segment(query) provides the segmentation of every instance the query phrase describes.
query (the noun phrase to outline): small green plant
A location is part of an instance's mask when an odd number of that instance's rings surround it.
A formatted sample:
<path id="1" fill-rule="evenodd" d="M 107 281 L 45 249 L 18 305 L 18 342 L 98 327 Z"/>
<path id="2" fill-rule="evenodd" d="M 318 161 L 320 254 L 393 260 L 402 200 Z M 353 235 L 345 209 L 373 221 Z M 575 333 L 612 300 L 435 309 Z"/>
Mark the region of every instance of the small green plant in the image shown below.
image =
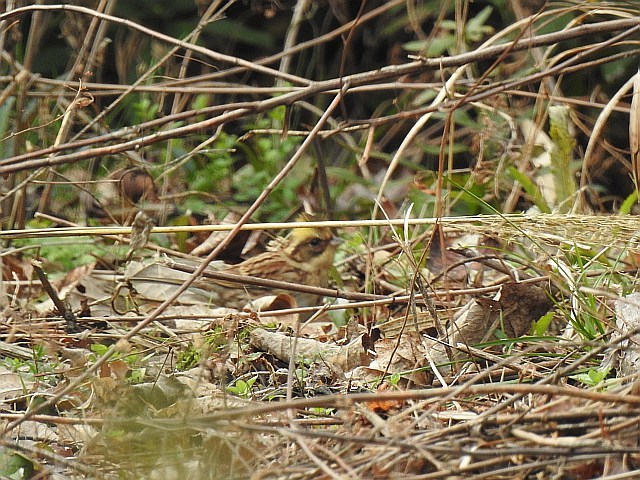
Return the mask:
<path id="1" fill-rule="evenodd" d="M 130 351 L 125 353 L 117 352 L 111 356 L 110 361 L 121 360 L 125 362 L 132 370 L 138 368 L 146 362 L 153 354 L 152 352 L 146 356 L 132 348 Z M 99 357 L 104 355 L 108 351 L 109 347 L 102 344 L 91 344 L 90 349 L 95 355 L 90 359 L 94 361 Z"/>
<path id="2" fill-rule="evenodd" d="M 21 454 L 12 451 L 2 447 L 0 450 L 0 477 L 15 480 L 20 480 L 32 478 L 38 468 L 37 464 Z"/>
<path id="3" fill-rule="evenodd" d="M 176 365 L 176 369 L 180 371 L 185 371 L 196 367 L 200 362 L 202 358 L 202 350 L 198 349 L 194 347 L 193 343 L 189 343 L 187 347 L 183 350 L 178 353 L 177 358 Z"/>
<path id="4" fill-rule="evenodd" d="M 212 149 L 205 154 L 197 156 L 185 164 L 185 169 L 190 189 L 205 192 L 215 192 L 219 196 L 223 196 L 229 194 L 234 157 L 233 153 L 237 147 L 238 139 L 236 135 L 228 134 L 221 131 Z"/>
<path id="5" fill-rule="evenodd" d="M 258 377 L 256 376 L 250 378 L 245 381 L 241 379 L 237 379 L 233 384 L 226 387 L 227 391 L 236 395 L 243 398 L 249 398 L 252 392 L 252 388 Z"/>
<path id="6" fill-rule="evenodd" d="M 31 380 L 37 375 L 40 382 L 47 382 L 54 385 L 59 377 L 55 372 L 59 367 L 59 363 L 47 357 L 43 345 L 32 345 L 33 358 L 26 360 L 18 358 L 6 357 L 0 360 L 0 363 L 13 372 L 20 374 L 23 378 Z"/>
<path id="7" fill-rule="evenodd" d="M 506 171 L 512 178 L 520 184 L 527 195 L 529 200 L 539 209 L 541 213 L 551 213 L 551 207 L 546 201 L 540 189 L 536 183 L 524 173 L 519 171 L 515 166 L 509 166 Z"/>
<path id="8" fill-rule="evenodd" d="M 401 375 L 398 373 L 394 373 L 388 377 L 389 384 L 392 386 L 397 387 L 401 379 Z"/>
<path id="9" fill-rule="evenodd" d="M 609 369 L 594 369 L 589 370 L 585 372 L 579 373 L 571 377 L 572 378 L 588 387 L 595 387 L 601 385 L 606 378 L 609 372 Z"/>
<path id="10" fill-rule="evenodd" d="M 139 384 L 143 382 L 145 377 L 146 372 L 146 368 L 140 367 L 141 368 L 136 368 L 131 370 L 129 373 L 128 379 L 131 384 Z"/>
<path id="11" fill-rule="evenodd" d="M 46 260 L 46 269 L 47 273 L 67 272 L 79 266 L 95 263 L 97 258 L 105 257 L 110 254 L 121 258 L 125 256 L 128 249 L 127 246 L 108 245 L 98 240 L 87 237 L 70 239 L 60 238 L 46 238 L 29 238 L 12 240 L 12 247 L 30 247 L 24 255 L 29 258 L 42 258 Z M 28 222 L 27 228 L 52 228 L 51 222 L 34 219 Z"/>
<path id="12" fill-rule="evenodd" d="M 229 341 L 226 335 L 222 326 L 217 326 L 205 333 L 205 341 L 206 343 L 212 351 L 217 352 L 224 351 L 228 346 Z M 239 339 L 239 335 L 245 330 L 241 330 L 238 334 Z"/>
<path id="13" fill-rule="evenodd" d="M 238 142 L 237 146 L 246 157 L 246 163 L 236 171 L 233 177 L 234 185 L 243 186 L 234 193 L 234 200 L 240 203 L 244 203 L 252 201 L 259 196 L 268 184 L 279 172 L 301 142 L 301 138 L 290 135 L 283 139 L 280 134 L 266 134 L 260 133 L 250 137 L 244 142 Z M 311 171 L 309 159 L 303 159 L 296 170 L 286 177 L 277 189 L 271 194 L 269 203 L 263 206 L 262 210 L 267 220 L 281 219 L 282 212 L 288 211 L 299 206 L 299 198 L 298 189 L 301 184 L 308 180 Z M 268 129 L 281 130 L 285 124 L 286 108 L 282 106 L 269 111 L 266 115 L 247 125 L 249 129 L 260 130 Z"/>
<path id="14" fill-rule="evenodd" d="M 408 51 L 413 52 L 419 52 L 428 57 L 434 57 L 442 55 L 448 52 L 452 54 L 457 52 L 458 45 L 464 45 L 466 49 L 470 43 L 475 43 L 479 41 L 486 35 L 493 33 L 493 28 L 486 23 L 492 12 L 492 7 L 487 6 L 474 17 L 468 20 L 462 33 L 462 39 L 460 39 L 458 24 L 452 20 L 443 20 L 439 25 L 441 33 L 433 39 L 412 41 L 404 44 L 404 48 Z"/>
<path id="15" fill-rule="evenodd" d="M 326 407 L 328 408 L 320 407 L 311 407 L 310 412 L 316 415 L 321 416 L 331 416 L 335 414 L 336 413 L 336 409 L 332 407 Z"/>
<path id="16" fill-rule="evenodd" d="M 549 326 L 554 317 L 555 313 L 553 311 L 549 311 L 549 312 L 536 321 L 533 322 L 532 328 L 531 332 L 533 337 L 540 337 L 546 334 Z"/>

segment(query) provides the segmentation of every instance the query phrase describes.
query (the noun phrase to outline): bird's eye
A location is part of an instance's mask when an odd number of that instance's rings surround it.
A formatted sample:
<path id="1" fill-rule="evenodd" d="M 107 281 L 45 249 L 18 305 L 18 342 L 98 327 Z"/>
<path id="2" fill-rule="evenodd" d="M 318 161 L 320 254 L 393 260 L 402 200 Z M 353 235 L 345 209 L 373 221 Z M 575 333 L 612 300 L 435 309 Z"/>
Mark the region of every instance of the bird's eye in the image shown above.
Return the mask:
<path id="1" fill-rule="evenodd" d="M 322 240 L 318 238 L 314 238 L 309 241 L 309 245 L 313 247 L 317 247 L 321 245 L 322 244 Z"/>

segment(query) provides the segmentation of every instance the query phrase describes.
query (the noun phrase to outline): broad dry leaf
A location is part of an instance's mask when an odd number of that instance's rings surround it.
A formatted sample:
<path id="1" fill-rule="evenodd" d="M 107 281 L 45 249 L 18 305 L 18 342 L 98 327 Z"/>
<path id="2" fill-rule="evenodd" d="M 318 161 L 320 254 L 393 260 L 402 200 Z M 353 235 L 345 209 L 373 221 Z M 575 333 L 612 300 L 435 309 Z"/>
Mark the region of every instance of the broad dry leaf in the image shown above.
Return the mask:
<path id="1" fill-rule="evenodd" d="M 33 387 L 34 382 L 25 378 L 24 377 L 5 368 L 0 365 L 0 402 L 4 402 L 19 398 L 29 393 Z"/>
<path id="2" fill-rule="evenodd" d="M 47 425 L 43 422 L 35 421 L 24 421 L 16 429 L 12 431 L 12 435 L 18 438 L 25 439 L 35 442 L 46 442 L 47 444 L 56 443 L 58 440 L 58 436 L 55 430 Z"/>
<path id="3" fill-rule="evenodd" d="M 460 342 L 470 346 L 487 340 L 496 328 L 501 328 L 509 338 L 516 338 L 529 332 L 533 321 L 537 320 L 549 310 L 553 304 L 548 294 L 541 288 L 533 285 L 518 283 L 508 283 L 501 286 L 500 290 L 492 299 L 480 298 L 471 301 L 456 314 L 453 325 L 450 330 L 454 344 Z"/>
<path id="4" fill-rule="evenodd" d="M 190 274 L 172 269 L 166 266 L 156 262 L 145 264 L 141 262 L 133 261 L 128 263 L 125 272 L 125 276 L 134 288 L 139 300 L 163 301 L 175 293 L 180 286 L 190 277 Z M 191 287 L 181 294 L 179 298 L 179 303 L 190 305 L 206 305 L 211 303 L 211 294 L 201 289 L 195 287 Z"/>
<path id="5" fill-rule="evenodd" d="M 98 430 L 92 426 L 87 424 L 81 424 L 75 425 L 62 423 L 57 425 L 56 430 L 58 437 L 58 443 L 65 446 L 76 446 L 85 444 L 95 438 L 98 434 Z"/>
<path id="6" fill-rule="evenodd" d="M 474 299 L 469 302 L 454 316 L 454 320 L 448 331 L 449 342 L 454 346 L 460 343 L 471 346 L 482 342 L 488 335 L 495 316 L 493 311 L 497 311 L 498 305 L 487 299 Z"/>
<path id="7" fill-rule="evenodd" d="M 420 386 L 425 386 L 429 384 L 429 377 L 425 371 L 414 372 L 415 370 L 428 366 L 426 358 L 426 353 L 420 336 L 414 332 L 405 332 L 400 337 L 392 339 L 382 339 L 377 342 L 375 346 L 376 352 L 376 359 L 369 366 L 369 370 L 377 370 L 380 374 L 384 373 L 391 374 L 403 374 L 403 377 Z"/>
<path id="8" fill-rule="evenodd" d="M 429 254 L 427 259 L 426 266 L 432 275 L 443 275 L 445 279 L 456 282 L 462 283 L 466 281 L 468 276 L 468 267 L 459 263 L 466 258 L 460 254 L 450 250 L 451 245 L 451 240 L 442 230 L 441 226 L 438 224 L 434 229 L 429 247 Z"/>
<path id="9" fill-rule="evenodd" d="M 496 329 L 501 328 L 508 338 L 516 338 L 529 332 L 533 321 L 537 320 L 553 306 L 553 302 L 547 292 L 541 288 L 533 285 L 512 282 L 502 285 L 500 290 L 492 299 L 480 298 L 472 300 L 457 313 L 448 331 L 450 344 L 455 346 L 460 343 L 468 346 L 472 346 L 489 340 Z M 454 352 L 454 357 L 460 359 L 461 355 Z"/>
<path id="10" fill-rule="evenodd" d="M 502 285 L 498 294 L 494 299 L 499 302 L 502 314 L 502 322 L 501 327 L 509 338 L 515 338 L 527 334 L 530 330 L 533 322 L 540 319 L 553 306 L 553 302 L 548 292 L 539 286 L 521 283 L 512 282 Z"/>

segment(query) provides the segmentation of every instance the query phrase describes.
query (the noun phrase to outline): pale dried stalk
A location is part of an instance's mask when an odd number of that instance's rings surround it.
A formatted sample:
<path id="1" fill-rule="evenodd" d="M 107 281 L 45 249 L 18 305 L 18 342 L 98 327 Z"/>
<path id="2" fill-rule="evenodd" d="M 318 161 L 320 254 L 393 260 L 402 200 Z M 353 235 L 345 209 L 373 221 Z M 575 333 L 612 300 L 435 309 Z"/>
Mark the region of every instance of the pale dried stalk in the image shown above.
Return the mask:
<path id="1" fill-rule="evenodd" d="M 633 93 L 630 110 L 629 133 L 629 139 L 631 155 L 632 167 L 636 189 L 638 189 L 640 178 L 640 160 L 639 156 L 640 144 L 640 68 L 634 77 L 633 84 Z"/>
<path id="2" fill-rule="evenodd" d="M 360 227 L 418 226 L 429 226 L 439 223 L 447 230 L 479 233 L 500 238 L 505 241 L 512 241 L 524 237 L 530 237 L 548 243 L 581 243 L 589 245 L 609 246 L 638 248 L 640 244 L 640 218 L 632 216 L 544 214 L 536 215 L 523 215 L 519 214 L 407 219 L 303 222 L 279 223 L 256 223 L 242 225 L 241 230 L 276 230 L 313 227 L 317 228 L 326 227 L 337 228 Z M 0 232 L 0 239 L 31 238 L 49 238 L 73 236 L 120 235 L 131 235 L 131 227 L 71 227 L 67 228 L 48 228 L 24 230 L 8 230 Z M 153 227 L 152 234 L 163 234 L 185 232 L 199 232 L 232 231 L 236 226 L 232 224 L 216 225 Z"/>

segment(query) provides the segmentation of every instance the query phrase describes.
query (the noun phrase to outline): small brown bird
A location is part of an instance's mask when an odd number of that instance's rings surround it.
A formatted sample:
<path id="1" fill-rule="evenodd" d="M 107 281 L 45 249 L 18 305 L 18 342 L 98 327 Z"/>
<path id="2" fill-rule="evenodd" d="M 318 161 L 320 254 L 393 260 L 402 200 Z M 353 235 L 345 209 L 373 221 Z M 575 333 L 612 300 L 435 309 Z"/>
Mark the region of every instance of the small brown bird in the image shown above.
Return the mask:
<path id="1" fill-rule="evenodd" d="M 279 237 L 271 242 L 266 252 L 232 266 L 216 264 L 209 265 L 213 270 L 229 274 L 254 277 L 316 287 L 327 287 L 329 275 L 340 240 L 329 227 L 316 228 L 305 227 L 292 230 L 286 237 Z M 257 286 L 239 282 L 204 277 L 199 279 L 180 297 L 180 301 L 186 304 L 205 304 L 240 309 L 263 296 L 285 293 L 291 295 L 299 307 L 318 305 L 320 297 L 313 294 Z M 176 261 L 168 265 L 161 261 L 154 261 L 146 265 L 140 262 L 130 262 L 125 275 L 140 296 L 150 300 L 162 301 L 190 276 L 188 272 L 195 268 Z M 187 266 L 187 271 L 178 265 Z"/>
<path id="2" fill-rule="evenodd" d="M 321 228 L 295 228 L 288 236 L 272 241 L 267 251 L 236 265 L 220 270 L 226 273 L 255 277 L 317 287 L 327 287 L 330 267 L 332 267 L 337 247 L 341 240 L 326 226 Z M 284 292 L 252 286 L 245 286 L 230 282 L 215 280 L 208 280 L 211 284 L 207 290 L 213 291 L 221 296 L 216 303 L 222 306 L 241 308 L 253 298 L 273 293 L 278 294 Z M 285 292 L 293 296 L 299 306 L 318 305 L 319 297 L 312 294 L 293 292 Z"/>

